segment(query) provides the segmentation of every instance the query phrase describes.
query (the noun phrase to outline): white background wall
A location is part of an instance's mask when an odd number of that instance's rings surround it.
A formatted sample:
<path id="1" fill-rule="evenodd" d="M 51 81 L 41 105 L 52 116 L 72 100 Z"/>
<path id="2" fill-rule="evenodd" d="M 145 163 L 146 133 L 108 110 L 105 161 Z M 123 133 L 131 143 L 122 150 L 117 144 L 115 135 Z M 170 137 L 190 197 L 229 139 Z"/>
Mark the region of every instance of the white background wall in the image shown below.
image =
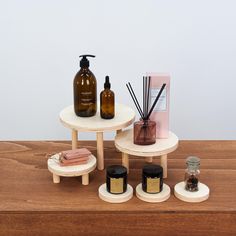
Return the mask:
<path id="1" fill-rule="evenodd" d="M 105 75 L 110 75 L 113 89 L 116 94 L 116 100 L 133 106 L 132 102 L 124 84 L 129 80 L 141 96 L 141 78 L 147 71 L 154 72 L 168 72 L 172 75 L 171 88 L 171 129 L 182 139 L 236 139 L 236 111 L 235 107 L 236 93 L 236 2 L 227 0 L 200 0 L 196 1 L 186 0 L 144 0 L 116 0 L 73 1 L 47 0 L 36 1 L 28 0 L 1 0 L 0 6 L 0 140 L 23 140 L 70 139 L 70 133 L 58 122 L 58 114 L 61 109 L 73 102 L 72 85 L 73 78 L 79 67 L 79 55 L 85 53 L 96 54 L 96 58 L 91 60 L 91 69 L 97 78 L 98 84 L 98 93 L 102 88 Z M 80 137 L 87 139 L 94 139 L 96 135 L 83 133 Z M 112 138 L 114 134 L 107 134 L 106 138 Z"/>

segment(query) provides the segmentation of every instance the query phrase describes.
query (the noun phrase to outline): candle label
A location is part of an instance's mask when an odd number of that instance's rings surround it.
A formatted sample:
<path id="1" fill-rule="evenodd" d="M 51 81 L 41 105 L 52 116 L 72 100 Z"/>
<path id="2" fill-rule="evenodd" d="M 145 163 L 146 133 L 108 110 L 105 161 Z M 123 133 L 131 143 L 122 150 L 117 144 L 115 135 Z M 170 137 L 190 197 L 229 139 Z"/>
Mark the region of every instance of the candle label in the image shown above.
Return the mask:
<path id="1" fill-rule="evenodd" d="M 156 193 L 160 192 L 160 178 L 152 178 L 148 177 L 147 180 L 147 192 L 150 193 Z"/>
<path id="2" fill-rule="evenodd" d="M 123 193 L 123 178 L 110 178 L 110 192 L 113 193 Z"/>
<path id="3" fill-rule="evenodd" d="M 167 91 L 165 87 L 164 90 L 163 90 L 161 95 L 153 111 L 167 111 Z M 160 88 L 151 88 L 150 98 L 151 102 L 150 105 L 151 103 L 150 107 L 153 104 L 160 90 Z"/>

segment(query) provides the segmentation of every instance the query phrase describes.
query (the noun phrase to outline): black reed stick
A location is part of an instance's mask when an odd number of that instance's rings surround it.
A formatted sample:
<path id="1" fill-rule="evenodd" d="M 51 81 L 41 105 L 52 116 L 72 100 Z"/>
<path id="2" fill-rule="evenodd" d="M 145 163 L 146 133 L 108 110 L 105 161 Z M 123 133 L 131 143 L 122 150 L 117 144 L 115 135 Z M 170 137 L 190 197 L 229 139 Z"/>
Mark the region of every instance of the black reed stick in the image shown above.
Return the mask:
<path id="1" fill-rule="evenodd" d="M 132 92 L 137 104 L 140 111 L 142 115 L 141 117 L 143 118 L 144 116 L 143 112 L 137 98 L 131 85 L 129 81 L 128 84 Z"/>
<path id="2" fill-rule="evenodd" d="M 126 85 L 128 89 L 132 99 L 141 117 L 143 117 L 142 113 L 139 109 L 138 104 L 137 104 L 135 99 L 130 89 L 127 84 Z"/>
<path id="3" fill-rule="evenodd" d="M 147 118 L 148 120 L 153 110 L 161 95 L 163 90 L 164 90 L 164 89 L 166 85 L 167 84 L 163 84 L 160 91 L 159 92 L 150 110 L 147 116 Z"/>
<path id="4" fill-rule="evenodd" d="M 136 97 L 132 88 L 131 84 L 130 83 L 125 85 L 127 86 L 127 87 L 130 94 L 137 109 L 139 113 L 142 118 L 142 120 L 144 116 L 140 106 Z M 130 85 L 130 89 L 129 87 Z"/>
<path id="5" fill-rule="evenodd" d="M 143 103 L 144 109 L 143 107 L 144 119 L 146 116 L 146 77 L 142 77 L 144 78 L 144 89 L 143 87 L 144 93 L 144 99 L 143 101 L 144 105 Z"/>
<path id="6" fill-rule="evenodd" d="M 145 96 L 144 95 L 145 95 L 144 91 L 145 87 L 145 78 L 143 75 L 143 112 L 145 118 Z"/>
<path id="7" fill-rule="evenodd" d="M 149 106 L 150 94 L 150 83 L 151 77 L 149 76 L 146 78 L 148 79 L 147 90 L 147 101 L 146 99 L 147 105 L 147 109 L 146 120 L 147 118 Z"/>

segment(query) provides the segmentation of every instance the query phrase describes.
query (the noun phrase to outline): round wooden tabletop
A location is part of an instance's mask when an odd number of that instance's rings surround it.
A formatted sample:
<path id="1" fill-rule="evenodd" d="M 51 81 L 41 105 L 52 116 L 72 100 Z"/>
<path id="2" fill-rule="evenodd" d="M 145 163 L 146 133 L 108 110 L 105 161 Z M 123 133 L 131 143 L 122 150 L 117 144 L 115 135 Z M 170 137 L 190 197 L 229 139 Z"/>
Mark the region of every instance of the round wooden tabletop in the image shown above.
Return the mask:
<path id="1" fill-rule="evenodd" d="M 115 106 L 115 117 L 112 119 L 102 119 L 100 116 L 100 108 L 98 103 L 98 105 L 97 112 L 95 116 L 89 117 L 79 117 L 75 114 L 73 105 L 67 107 L 60 112 L 60 120 L 64 126 L 68 128 L 73 129 L 80 131 L 86 131 L 99 132 L 113 130 L 118 130 L 126 127 L 132 124 L 135 118 L 135 113 L 133 109 L 127 106 L 122 104 L 116 103 Z"/>
<path id="2" fill-rule="evenodd" d="M 178 145 L 178 138 L 174 133 L 170 132 L 169 133 L 169 138 L 165 139 L 157 139 L 155 144 L 149 145 L 137 145 L 133 143 L 133 129 L 128 129 L 116 135 L 115 140 L 115 145 L 117 149 L 124 153 L 126 153 L 132 155 L 146 157 L 151 157 L 164 155 L 172 152 L 177 149 Z"/>

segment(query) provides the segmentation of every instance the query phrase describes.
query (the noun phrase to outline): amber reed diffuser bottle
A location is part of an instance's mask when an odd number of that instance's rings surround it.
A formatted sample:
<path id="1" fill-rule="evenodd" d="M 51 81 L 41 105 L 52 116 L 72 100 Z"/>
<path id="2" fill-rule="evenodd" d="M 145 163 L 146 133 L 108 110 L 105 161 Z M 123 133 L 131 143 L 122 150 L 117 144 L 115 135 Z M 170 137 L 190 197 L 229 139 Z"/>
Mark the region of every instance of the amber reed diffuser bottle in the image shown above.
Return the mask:
<path id="1" fill-rule="evenodd" d="M 135 122 L 134 124 L 133 131 L 133 140 L 134 144 L 141 145 L 148 145 L 155 144 L 156 142 L 156 123 L 155 121 L 151 121 L 149 118 L 160 97 L 162 92 L 167 84 L 163 84 L 154 102 L 149 111 L 150 90 L 150 77 L 143 77 L 143 111 L 141 108 L 133 89 L 130 83 L 126 84 L 126 85 L 135 105 L 140 115 L 140 120 Z"/>

